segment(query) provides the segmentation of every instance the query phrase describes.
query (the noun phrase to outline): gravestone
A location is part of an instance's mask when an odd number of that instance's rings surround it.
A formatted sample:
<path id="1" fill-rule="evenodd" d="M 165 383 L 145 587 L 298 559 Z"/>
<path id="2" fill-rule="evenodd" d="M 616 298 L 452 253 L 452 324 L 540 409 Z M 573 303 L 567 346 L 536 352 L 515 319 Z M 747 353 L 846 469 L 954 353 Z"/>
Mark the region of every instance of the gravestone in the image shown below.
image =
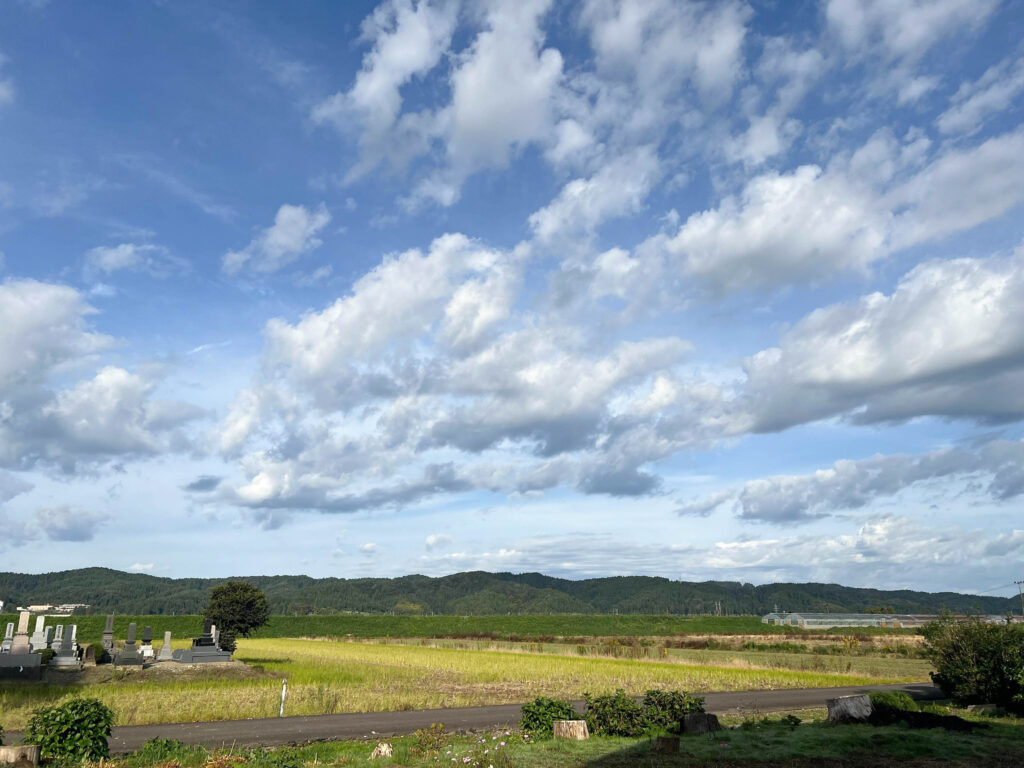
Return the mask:
<path id="1" fill-rule="evenodd" d="M 57 625 L 55 633 L 53 637 L 51 647 L 56 651 L 60 647 L 63 642 L 64 625 Z"/>
<path id="2" fill-rule="evenodd" d="M 30 638 L 30 646 L 33 651 L 37 651 L 46 647 L 45 620 L 46 616 L 37 616 L 36 619 L 35 629 Z"/>
<path id="3" fill-rule="evenodd" d="M 171 631 L 165 631 L 164 636 L 164 641 L 160 651 L 157 657 L 157 661 L 173 661 L 173 655 L 171 645 Z"/>
<path id="4" fill-rule="evenodd" d="M 80 669 L 80 665 L 77 653 L 75 641 L 77 627 L 73 625 L 69 629 L 60 624 L 57 630 L 66 630 L 62 634 L 61 641 L 55 649 L 54 655 L 50 660 L 49 665 L 56 668 L 75 669 Z"/>
<path id="5" fill-rule="evenodd" d="M 149 626 L 145 626 L 142 637 L 142 642 L 139 650 L 145 660 L 152 660 L 155 655 L 152 643 L 152 628 Z"/>
<path id="6" fill-rule="evenodd" d="M 113 662 L 115 666 L 144 666 L 143 658 L 136 647 L 136 634 L 137 626 L 133 621 L 129 626 L 125 645 L 123 649 L 114 654 L 114 660 Z"/>
<path id="7" fill-rule="evenodd" d="M 87 666 L 91 667 L 96 666 L 97 661 L 96 657 L 97 653 L 95 644 L 86 644 L 82 646 L 82 660 L 83 666 Z"/>
<path id="8" fill-rule="evenodd" d="M 41 679 L 41 668 L 42 655 L 30 652 L 28 629 L 30 616 L 29 612 L 20 612 L 17 631 L 12 638 L 9 651 L 0 655 L 0 679 L 37 680 Z"/>
<path id="9" fill-rule="evenodd" d="M 182 663 L 203 663 L 231 661 L 231 653 L 221 650 L 216 644 L 213 633 L 214 628 L 209 619 L 204 619 L 204 631 L 200 638 L 193 638 L 192 647 L 188 649 L 181 649 L 173 651 L 173 660 Z"/>
<path id="10" fill-rule="evenodd" d="M 53 641 L 54 629 L 51 625 L 45 628 L 44 636 L 45 644 L 45 648 L 51 648 Z"/>
<path id="11" fill-rule="evenodd" d="M 13 639 L 10 654 L 27 654 L 31 652 L 28 634 L 28 628 L 30 616 L 29 612 L 25 611 L 20 613 L 17 631 Z"/>
<path id="12" fill-rule="evenodd" d="M 112 614 L 107 616 L 105 628 L 102 637 L 101 645 L 105 651 L 110 652 L 113 650 L 114 646 L 113 627 L 114 619 L 114 615 Z"/>
<path id="13" fill-rule="evenodd" d="M 5 636 L 2 642 L 0 642 L 0 653 L 6 653 L 10 651 L 11 645 L 13 644 L 14 624 L 15 623 L 9 622 L 6 626 Z"/>

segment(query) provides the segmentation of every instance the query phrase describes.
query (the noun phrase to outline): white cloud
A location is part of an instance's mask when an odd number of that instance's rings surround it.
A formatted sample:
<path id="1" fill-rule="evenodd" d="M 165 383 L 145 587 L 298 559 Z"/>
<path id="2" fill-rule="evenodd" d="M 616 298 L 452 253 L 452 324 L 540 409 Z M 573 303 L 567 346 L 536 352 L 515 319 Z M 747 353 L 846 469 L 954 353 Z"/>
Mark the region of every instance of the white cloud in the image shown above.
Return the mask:
<path id="1" fill-rule="evenodd" d="M 657 155 L 651 147 L 644 146 L 605 165 L 590 179 L 575 179 L 564 186 L 557 197 L 547 206 L 529 216 L 529 222 L 537 238 L 542 242 L 550 244 L 592 234 L 601 223 L 610 218 L 638 213 L 645 199 L 661 173 Z"/>
<path id="2" fill-rule="evenodd" d="M 1024 57 L 1009 58 L 991 67 L 975 82 L 963 82 L 951 99 L 951 106 L 937 118 L 936 125 L 943 134 L 972 134 L 980 130 L 987 119 L 1006 110 L 1024 89 Z"/>
<path id="3" fill-rule="evenodd" d="M 229 252 L 222 258 L 222 270 L 232 276 L 245 268 L 264 274 L 276 272 L 294 261 L 302 255 L 319 247 L 323 243 L 318 235 L 332 218 L 322 202 L 318 208 L 311 210 L 304 207 L 285 204 L 278 209 L 273 226 L 265 229 L 242 250 Z"/>
<path id="4" fill-rule="evenodd" d="M 928 414 L 996 422 L 1024 418 L 1024 304 L 1018 299 L 1024 291 L 1024 258 L 1012 257 L 924 262 L 909 272 L 889 295 L 874 293 L 855 301 L 824 307 L 811 313 L 782 335 L 779 346 L 756 354 L 743 364 L 748 375 L 743 404 L 754 415 L 757 431 L 782 429 L 795 424 L 844 413 L 860 423 L 902 419 Z"/>
<path id="5" fill-rule="evenodd" d="M 407 201 L 411 206 L 427 200 L 448 207 L 458 199 L 463 181 L 480 170 L 505 167 L 512 154 L 531 143 L 544 140 L 552 133 L 554 124 L 553 99 L 562 75 L 562 56 L 555 48 L 543 48 L 544 35 L 539 25 L 551 6 L 551 0 L 495 0 L 486 5 L 483 15 L 483 27 L 468 49 L 457 56 L 450 77 L 452 101 L 433 117 L 445 146 L 446 166 L 422 181 Z"/>
<path id="6" fill-rule="evenodd" d="M 851 50 L 877 52 L 890 59 L 904 58 L 917 59 L 944 37 L 981 27 L 998 6 L 1000 0 L 856 0 L 828 0 L 825 10 L 827 22 L 844 46 Z"/>
<path id="7" fill-rule="evenodd" d="M 891 497 L 909 488 L 929 481 L 973 477 L 987 478 L 987 485 L 977 488 L 994 500 L 1005 501 L 1024 493 L 1024 443 L 1017 441 L 994 440 L 975 451 L 959 448 L 943 449 L 919 456 L 901 455 L 877 455 L 866 459 L 837 461 L 830 467 L 808 475 L 774 476 L 749 481 L 739 488 L 710 495 L 687 503 L 680 513 L 711 511 L 732 498 L 737 499 L 740 518 L 773 523 L 798 523 L 866 507 L 877 499 Z"/>
<path id="8" fill-rule="evenodd" d="M 457 3 L 402 0 L 391 0 L 382 4 L 362 22 L 362 40 L 373 42 L 373 49 L 363 57 L 362 67 L 349 91 L 337 93 L 316 105 L 310 114 L 315 122 L 330 123 L 346 133 L 357 123 L 360 129 L 361 159 L 350 174 L 350 179 L 367 171 L 389 154 L 395 162 L 397 145 L 410 142 L 408 132 L 396 127 L 402 105 L 401 88 L 414 78 L 425 74 L 435 67 L 448 47 L 455 27 Z"/>
<path id="9" fill-rule="evenodd" d="M 128 570 L 134 572 L 151 572 L 154 567 L 154 563 L 135 563 L 129 566 Z"/>
<path id="10" fill-rule="evenodd" d="M 185 260 L 175 257 L 165 248 L 150 244 L 121 243 L 115 246 L 99 246 L 86 251 L 84 274 L 90 278 L 97 275 L 109 275 L 118 271 L 127 271 L 144 272 L 155 277 L 167 277 L 175 273 L 181 274 L 187 271 L 190 265 Z"/>
<path id="11" fill-rule="evenodd" d="M 425 546 L 428 551 L 443 549 L 451 545 L 452 541 L 452 537 L 445 534 L 428 534 L 425 539 Z"/>
<path id="12" fill-rule="evenodd" d="M 886 218 L 875 210 L 866 190 L 859 189 L 838 175 L 823 173 L 818 166 L 802 166 L 790 174 L 768 173 L 749 180 L 739 197 L 727 196 L 716 209 L 692 214 L 675 236 L 663 240 L 663 248 L 680 262 L 682 270 L 719 292 L 761 288 L 830 276 L 837 271 L 861 271 L 885 252 Z"/>
<path id="13" fill-rule="evenodd" d="M 35 511 L 33 518 L 33 522 L 45 535 L 51 541 L 83 542 L 92 540 L 103 523 L 109 521 L 109 515 L 104 513 L 90 512 L 63 505 L 58 507 L 42 508 Z"/>

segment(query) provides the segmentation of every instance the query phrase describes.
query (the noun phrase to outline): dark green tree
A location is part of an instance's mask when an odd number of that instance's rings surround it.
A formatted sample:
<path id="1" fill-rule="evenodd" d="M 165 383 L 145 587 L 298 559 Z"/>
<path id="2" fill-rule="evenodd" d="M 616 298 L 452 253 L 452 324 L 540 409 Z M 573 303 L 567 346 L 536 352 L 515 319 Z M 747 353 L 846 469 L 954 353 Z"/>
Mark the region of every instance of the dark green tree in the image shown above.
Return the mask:
<path id="1" fill-rule="evenodd" d="M 269 609 L 266 595 L 259 589 L 245 582 L 230 581 L 211 590 L 209 603 L 203 615 L 218 627 L 221 633 L 220 645 L 224 650 L 233 651 L 236 637 L 248 637 L 252 632 L 268 623 L 269 617 Z"/>

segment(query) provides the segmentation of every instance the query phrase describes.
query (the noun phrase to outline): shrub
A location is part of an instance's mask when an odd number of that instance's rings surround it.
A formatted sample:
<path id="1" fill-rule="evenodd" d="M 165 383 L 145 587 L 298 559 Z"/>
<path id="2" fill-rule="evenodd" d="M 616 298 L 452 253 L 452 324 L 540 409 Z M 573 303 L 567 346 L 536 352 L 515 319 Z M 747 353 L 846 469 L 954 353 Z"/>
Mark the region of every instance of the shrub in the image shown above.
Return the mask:
<path id="1" fill-rule="evenodd" d="M 1024 712 L 1024 627 L 1018 625 L 988 624 L 976 619 L 958 623 L 949 614 L 922 629 L 928 644 L 928 653 L 935 667 L 932 678 L 947 696 L 960 704 L 992 703 L 1016 712 Z"/>
<path id="2" fill-rule="evenodd" d="M 677 728 L 684 715 L 704 712 L 704 698 L 691 695 L 685 692 L 656 690 L 650 690 L 645 693 L 642 706 L 649 727 L 662 727 L 672 729 Z"/>
<path id="3" fill-rule="evenodd" d="M 431 723 L 428 728 L 420 729 L 416 730 L 414 734 L 415 739 L 419 748 L 424 751 L 437 751 L 449 741 L 450 737 L 443 723 Z"/>
<path id="4" fill-rule="evenodd" d="M 113 712 L 97 699 L 76 698 L 62 704 L 35 710 L 28 723 L 25 739 L 26 743 L 38 745 L 42 756 L 49 758 L 95 761 L 109 756 L 108 742 L 114 717 Z"/>
<path id="5" fill-rule="evenodd" d="M 869 696 L 874 710 L 882 715 L 892 715 L 902 712 L 920 710 L 917 704 L 906 692 L 872 692 Z"/>
<path id="6" fill-rule="evenodd" d="M 568 701 L 539 697 L 522 706 L 521 728 L 535 738 L 551 738 L 553 730 L 553 721 L 558 720 L 569 720 L 577 718 L 577 714 L 572 706 Z"/>
<path id="7" fill-rule="evenodd" d="M 0 746 L 4 745 L 3 744 L 3 728 L 1 724 L 0 726 Z"/>
<path id="8" fill-rule="evenodd" d="M 583 695 L 587 705 L 587 711 L 585 715 L 589 730 L 593 733 L 614 736 L 635 737 L 644 734 L 650 727 L 644 709 L 633 698 L 626 695 L 621 688 L 614 693 L 593 697 L 588 693 Z"/>

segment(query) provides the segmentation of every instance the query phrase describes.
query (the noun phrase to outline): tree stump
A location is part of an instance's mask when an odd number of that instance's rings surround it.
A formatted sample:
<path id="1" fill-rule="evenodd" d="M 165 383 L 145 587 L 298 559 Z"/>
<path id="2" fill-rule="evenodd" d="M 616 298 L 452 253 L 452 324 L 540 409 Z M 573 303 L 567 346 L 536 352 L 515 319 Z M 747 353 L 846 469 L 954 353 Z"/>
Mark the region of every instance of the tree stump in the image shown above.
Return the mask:
<path id="1" fill-rule="evenodd" d="M 652 746 L 652 752 L 663 754 L 677 754 L 680 750 L 680 740 L 678 736 L 657 736 Z"/>
<path id="2" fill-rule="evenodd" d="M 868 695 L 854 695 L 852 696 L 845 696 L 827 700 L 828 716 L 828 722 L 836 724 L 859 723 L 867 722 L 873 711 L 873 706 Z"/>
<path id="3" fill-rule="evenodd" d="M 589 731 L 585 720 L 557 720 L 553 722 L 553 737 L 556 739 L 585 740 L 589 738 Z"/>
<path id="4" fill-rule="evenodd" d="M 682 732 L 689 735 L 710 733 L 721 730 L 721 726 L 716 715 L 705 713 L 697 713 L 684 715 L 681 725 Z"/>
<path id="5" fill-rule="evenodd" d="M 0 746 L 0 764 L 14 768 L 37 768 L 40 760 L 40 747 L 36 745 L 25 745 L 21 746 Z"/>

